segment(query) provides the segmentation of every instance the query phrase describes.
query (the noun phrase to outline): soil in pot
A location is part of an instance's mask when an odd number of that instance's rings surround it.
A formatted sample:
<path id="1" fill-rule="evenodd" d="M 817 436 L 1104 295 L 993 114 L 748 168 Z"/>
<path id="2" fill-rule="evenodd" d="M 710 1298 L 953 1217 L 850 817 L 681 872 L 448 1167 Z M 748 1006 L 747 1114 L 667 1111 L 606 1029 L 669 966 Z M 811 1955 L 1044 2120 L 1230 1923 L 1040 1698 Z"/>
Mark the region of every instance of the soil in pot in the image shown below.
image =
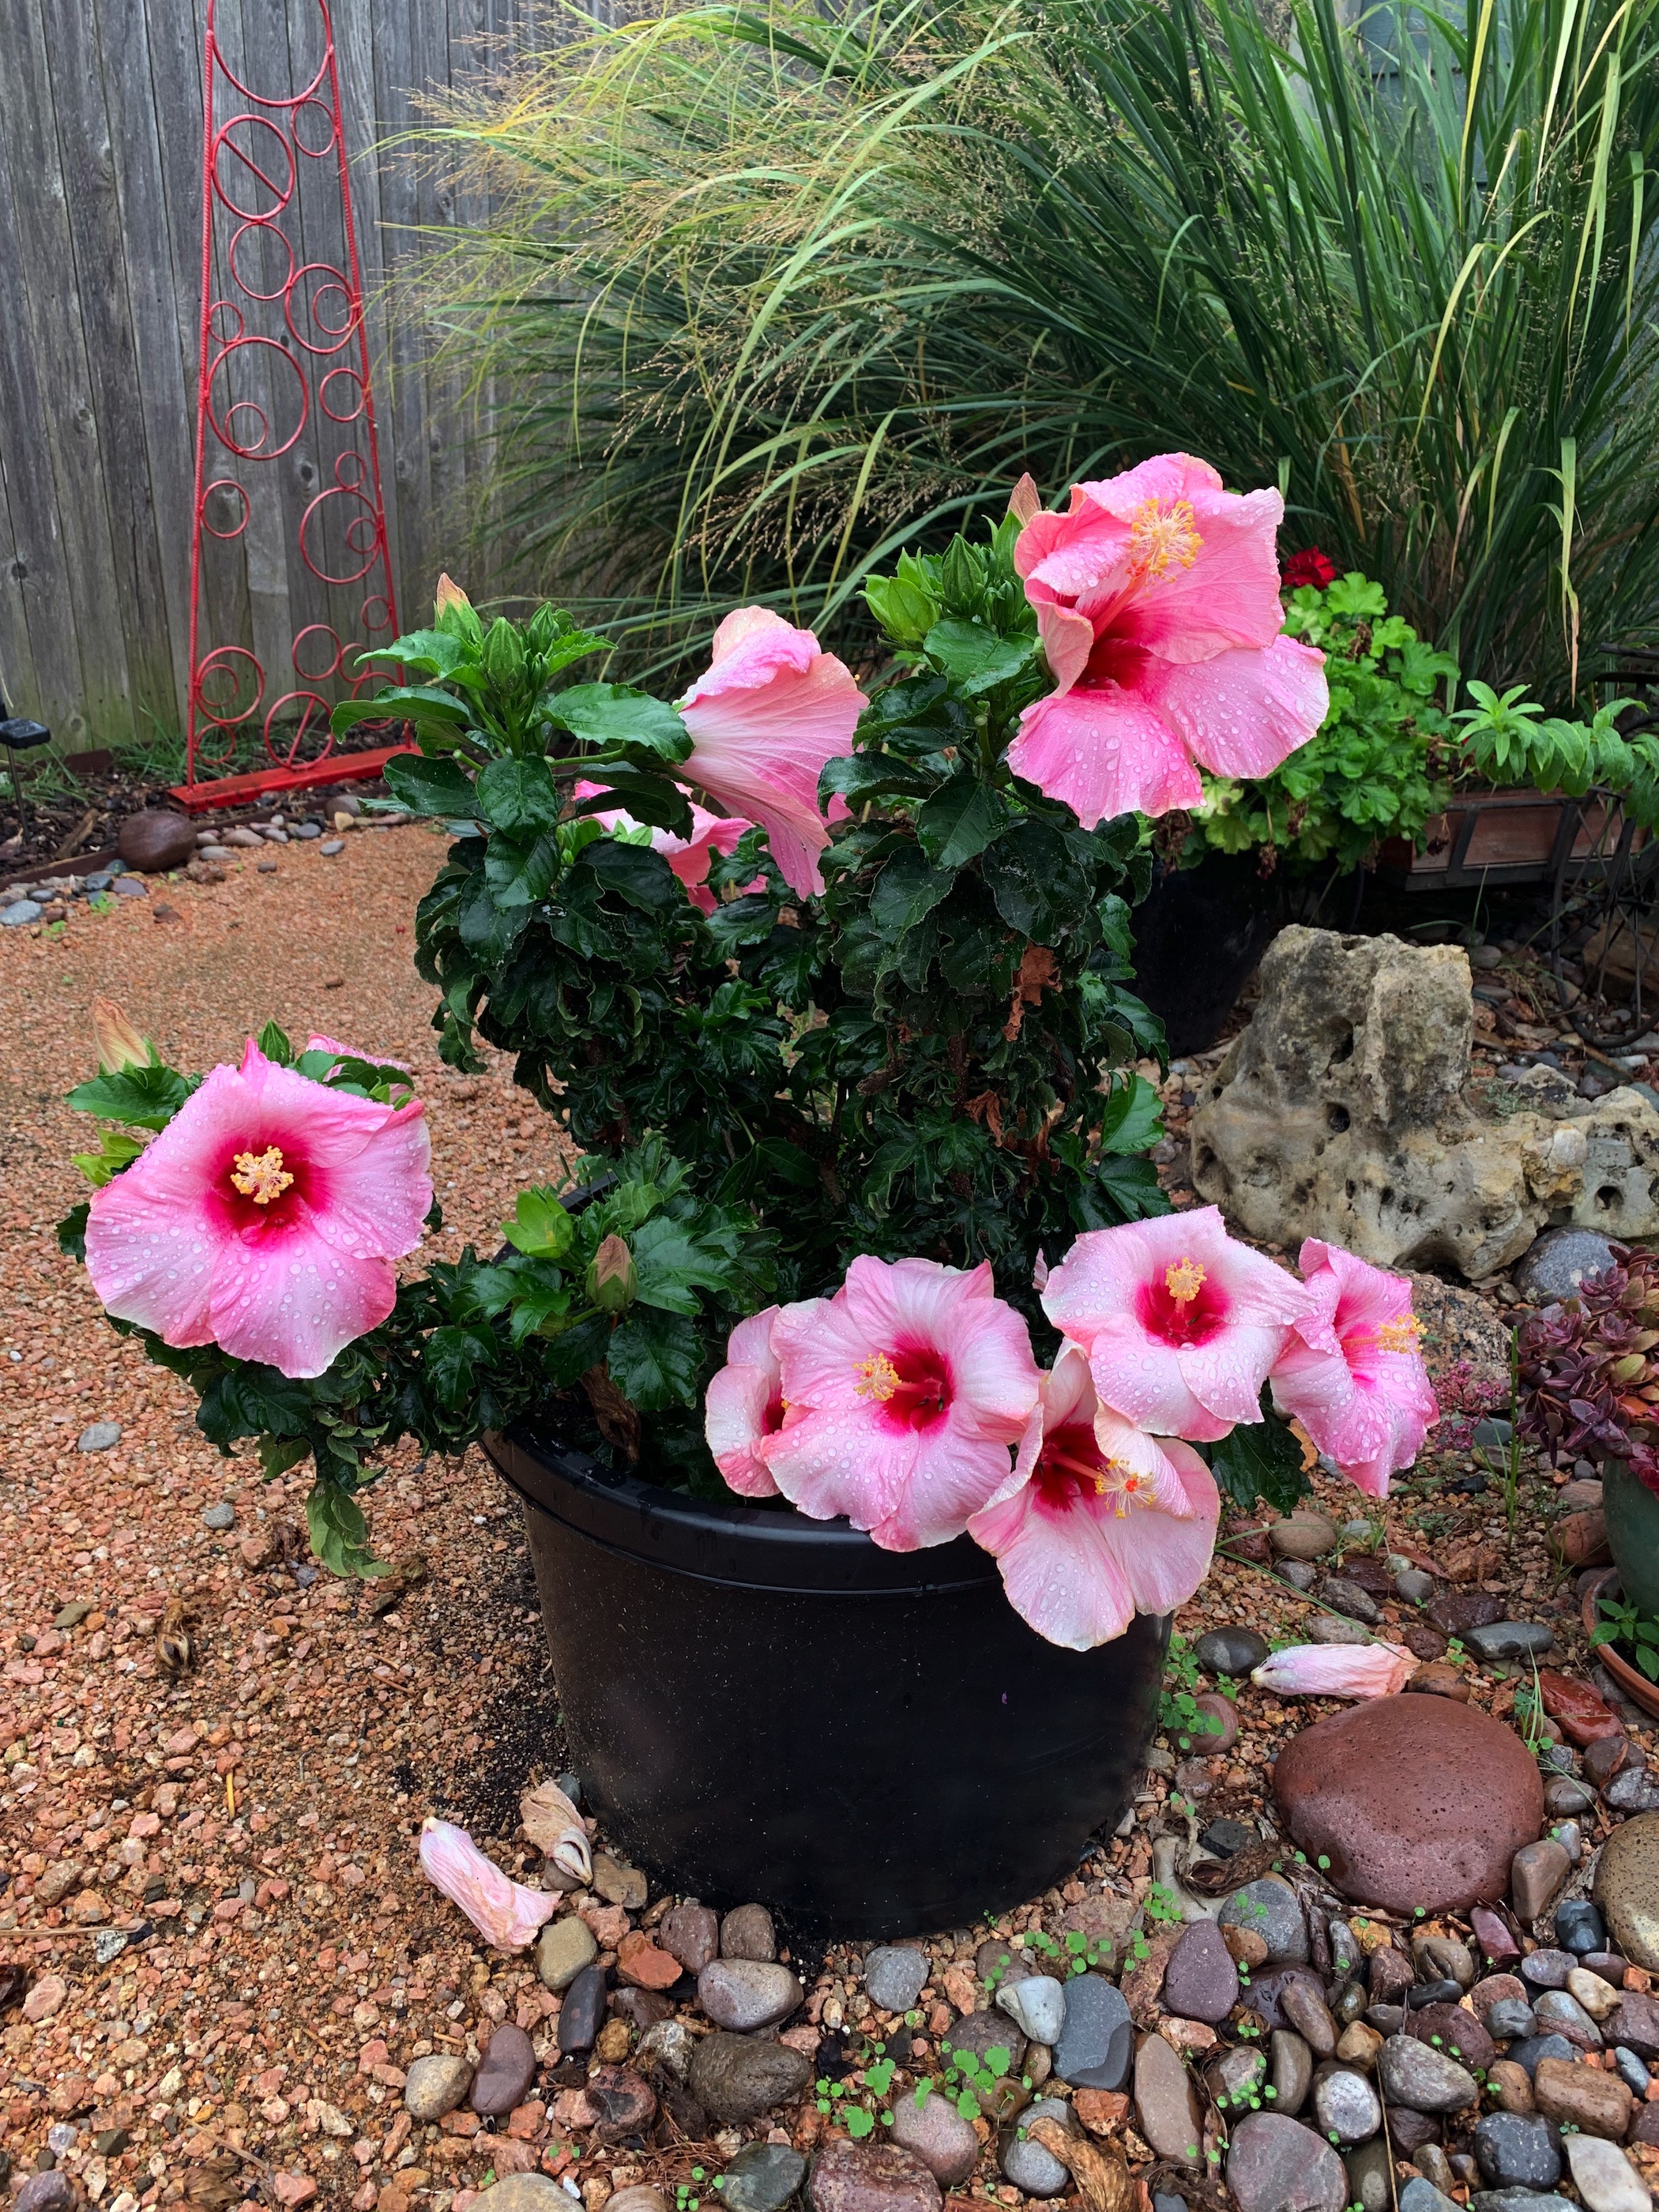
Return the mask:
<path id="1" fill-rule="evenodd" d="M 703 1502 L 603 1467 L 547 1432 L 488 1439 L 490 1457 L 521 1497 L 570 1754 L 589 1802 L 617 1846 L 665 1886 L 716 1904 L 764 1900 L 801 1933 L 869 1938 L 969 1923 L 1066 1879 L 1097 1832 L 1116 1826 L 1143 1766 L 1156 1722 L 1169 1622 L 1139 1618 L 1118 1641 L 1086 1654 L 1062 1650 L 1035 1635 L 1006 1602 L 994 1563 L 968 1539 L 915 1554 L 885 1553 L 849 1527 L 734 1502 Z"/>

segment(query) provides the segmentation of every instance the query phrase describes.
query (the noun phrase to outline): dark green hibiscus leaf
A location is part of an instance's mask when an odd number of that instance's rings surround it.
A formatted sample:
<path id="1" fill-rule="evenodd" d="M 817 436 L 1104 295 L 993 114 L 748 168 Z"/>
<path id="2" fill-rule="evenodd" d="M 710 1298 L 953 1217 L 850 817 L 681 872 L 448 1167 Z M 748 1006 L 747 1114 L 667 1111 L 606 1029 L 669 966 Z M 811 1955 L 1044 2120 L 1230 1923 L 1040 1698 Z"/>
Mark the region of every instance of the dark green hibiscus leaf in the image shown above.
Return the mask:
<path id="1" fill-rule="evenodd" d="M 553 829 L 561 818 L 564 801 L 545 759 L 532 757 L 494 759 L 478 773 L 475 805 L 495 829 L 517 838 L 532 838 Z"/>
<path id="2" fill-rule="evenodd" d="M 645 912 L 665 912 L 684 899 L 684 891 L 663 856 L 649 848 L 629 844 L 603 836 L 585 847 L 573 869 L 573 876 L 583 869 L 589 871 L 606 890 L 613 890 L 637 909 Z"/>
<path id="3" fill-rule="evenodd" d="M 999 793 L 969 773 L 954 776 L 923 804 L 915 815 L 916 836 L 926 858 L 937 867 L 955 870 L 978 855 L 1011 820 L 1011 809 Z"/>
<path id="4" fill-rule="evenodd" d="M 1060 834 L 1051 823 L 1028 819 L 1018 822 L 987 848 L 981 868 L 1000 913 L 1010 927 L 1035 943 L 1051 946 L 1088 911 L 1091 887 L 1087 877 L 1073 860 Z"/>
<path id="5" fill-rule="evenodd" d="M 919 848 L 907 846 L 894 854 L 883 868 L 872 890 L 869 912 L 877 928 L 895 939 L 946 897 L 956 882 L 954 871 L 933 869 Z"/>
<path id="6" fill-rule="evenodd" d="M 818 794 L 820 805 L 826 805 L 832 796 L 840 795 L 854 808 L 872 797 L 889 794 L 925 797 L 937 788 L 937 779 L 915 764 L 884 751 L 864 751 L 836 757 L 826 763 L 819 776 Z"/>
<path id="7" fill-rule="evenodd" d="M 464 817 L 471 815 L 477 804 L 473 784 L 453 755 L 434 757 L 416 754 L 403 754 L 387 762 L 384 773 L 386 784 L 393 797 L 416 815 L 441 817 Z"/>
<path id="8" fill-rule="evenodd" d="M 1267 1391 L 1264 1386 L 1261 1421 L 1253 1424 L 1239 1423 L 1226 1437 L 1210 1448 L 1211 1468 L 1218 1486 L 1243 1511 L 1253 1511 L 1260 1498 L 1282 1515 L 1288 1515 L 1311 1487 L 1304 1471 L 1302 1447 L 1287 1425 L 1272 1409 Z"/>
<path id="9" fill-rule="evenodd" d="M 595 683 L 574 686 L 555 695 L 547 702 L 550 717 L 586 744 L 606 750 L 626 746 L 671 763 L 683 761 L 692 750 L 692 738 L 678 710 L 648 694 L 623 684 Z"/>
<path id="10" fill-rule="evenodd" d="M 696 1382 L 702 1358 L 702 1338 L 695 1321 L 684 1314 L 638 1307 L 617 1328 L 611 1339 L 607 1362 L 610 1375 L 629 1401 L 641 1412 L 656 1411 L 674 1404 L 690 1406 L 696 1402 Z"/>
<path id="11" fill-rule="evenodd" d="M 155 1062 L 103 1073 L 68 1093 L 68 1102 L 74 1109 L 126 1126 L 160 1131 L 185 1103 L 192 1087 L 182 1073 Z"/>
<path id="12" fill-rule="evenodd" d="M 925 639 L 924 649 L 929 659 L 951 678 L 960 696 L 976 696 L 1019 676 L 1033 664 L 1038 642 L 1033 636 L 1005 637 L 982 624 L 957 618 L 948 618 L 937 623 Z"/>
<path id="13" fill-rule="evenodd" d="M 692 828 L 690 805 L 683 789 L 666 778 L 627 769 L 607 769 L 597 772 L 605 787 L 592 795 L 574 801 L 573 812 L 578 816 L 621 809 L 643 825 L 662 828 L 689 839 Z"/>

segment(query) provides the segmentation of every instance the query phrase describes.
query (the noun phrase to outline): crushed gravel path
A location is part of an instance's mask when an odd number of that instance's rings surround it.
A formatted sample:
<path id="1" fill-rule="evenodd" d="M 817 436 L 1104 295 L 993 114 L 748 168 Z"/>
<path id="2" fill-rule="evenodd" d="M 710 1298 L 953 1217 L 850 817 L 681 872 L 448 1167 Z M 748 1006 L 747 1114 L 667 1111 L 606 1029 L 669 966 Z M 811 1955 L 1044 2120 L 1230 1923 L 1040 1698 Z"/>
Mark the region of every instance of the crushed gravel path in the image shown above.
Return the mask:
<path id="1" fill-rule="evenodd" d="M 434 2051 L 477 2053 L 496 2021 L 513 2019 L 546 2051 L 553 2009 L 528 1958 L 492 1954 L 418 1873 L 415 1838 L 428 1811 L 459 1820 L 521 1876 L 532 1864 L 515 1833 L 519 1789 L 560 1767 L 556 1709 L 517 1512 L 477 1452 L 458 1465 L 404 1455 L 369 1501 L 377 1549 L 404 1570 L 394 1590 L 343 1587 L 313 1575 L 301 1537 L 304 1478 L 264 1486 L 249 1462 L 222 1459 L 195 1431 L 191 1397 L 103 1327 L 82 1273 L 57 1255 L 52 1224 L 82 1189 L 68 1159 L 87 1135 L 62 1095 L 92 1072 L 91 999 L 110 995 L 183 1067 L 227 1060 L 265 1016 L 408 1060 L 431 1109 L 435 1180 L 450 1224 L 425 1256 L 488 1237 L 524 1182 L 554 1178 L 560 1161 L 547 1121 L 512 1088 L 507 1059 L 466 1080 L 440 1068 L 411 957 L 414 906 L 441 855 L 437 839 L 409 827 L 357 832 L 337 858 L 295 844 L 264 873 L 252 855 L 218 886 L 178 881 L 49 931 L 0 935 L 0 1970 L 22 1968 L 28 1993 L 0 2013 L 0 2132 L 15 2187 L 60 2129 L 58 2163 L 81 2197 L 118 2212 L 185 2202 L 201 2212 L 325 2201 L 363 2212 L 461 2212 L 489 2172 L 532 2166 L 569 2178 L 591 2212 L 632 2179 L 680 2185 L 737 2148 L 737 2136 L 625 2154 L 584 2134 L 585 2094 L 554 2082 L 501 2134 L 453 2113 L 441 2129 L 409 2124 L 400 2092 L 410 2061 Z M 1134 1821 L 1058 1890 L 997 1922 L 998 1934 L 1063 1925 L 1066 1912 L 1146 1901 L 1156 1836 L 1186 1832 L 1169 1796 L 1249 1821 L 1266 1811 L 1271 1762 L 1288 1735 L 1329 1706 L 1285 1704 L 1243 1686 L 1237 1747 L 1206 1760 L 1176 1740 L 1143 1789 Z M 1387 1543 L 1480 1551 L 1481 1579 L 1556 1628 L 1582 1671 L 1572 1596 L 1533 1522 L 1511 1547 L 1494 1492 L 1401 1496 L 1387 1511 Z M 1223 1559 L 1179 1626 L 1188 1638 L 1218 1620 L 1299 1638 L 1318 1608 L 1242 1559 Z M 856 1949 L 799 1962 L 811 1985 L 800 2048 L 840 2021 L 875 2030 Z M 928 2036 L 977 2003 L 972 1958 L 983 1929 L 935 1937 Z M 807 2149 L 829 2126 L 812 2100 L 771 2118 L 771 2136 Z M 629 1917 L 592 1899 L 575 1900 L 610 1954 Z M 1468 1357 L 1462 1292 L 1442 1327 L 1441 1364 Z M 1474 1702 L 1502 1711 L 1515 1687 L 1467 1668 Z M 1017 2203 L 986 2154 L 972 2194 Z M 1362 1502 L 1322 1480 L 1319 1502 L 1341 1520 Z M 78 1448 L 94 1424 L 119 1428 L 107 1449 Z M 1467 1446 L 1434 1463 L 1448 1475 L 1473 1470 Z M 161 1662 L 183 1636 L 190 1663 L 175 1674 Z M 228 1503 L 231 1527 L 203 1518 Z"/>
<path id="2" fill-rule="evenodd" d="M 432 995 L 412 972 L 412 914 L 441 849 L 418 829 L 359 832 L 334 859 L 293 844 L 262 874 L 252 857 L 217 887 L 176 880 L 52 933 L 8 932 L 0 949 L 0 1535 L 6 1566 L 0 1585 L 0 1957 L 28 1970 L 27 2014 L 6 2013 L 0 2118 L 15 2167 L 31 2168 L 53 2123 L 73 2124 L 79 2145 L 60 2160 L 100 2200 L 168 2201 L 216 2150 L 245 2148 L 249 2185 L 273 2168 L 370 2203 L 398 2094 L 359 2065 L 364 2047 L 390 2039 L 402 2057 L 465 2043 L 477 1956 L 471 1930 L 418 1875 L 413 1840 L 429 1809 L 509 1835 L 520 1783 L 557 1760 L 550 1686 L 516 1512 L 476 1452 L 459 1466 L 404 1458 L 370 1501 L 377 1544 L 394 1562 L 423 1558 L 428 1576 L 378 1620 L 372 1594 L 312 1579 L 301 1540 L 304 1478 L 266 1486 L 246 1462 L 222 1460 L 194 1429 L 191 1395 L 103 1326 L 84 1275 L 56 1252 L 54 1221 L 83 1191 L 69 1158 L 90 1139 L 63 1094 L 93 1072 L 91 1000 L 113 997 L 176 1065 L 201 1068 L 235 1055 L 248 1029 L 269 1014 L 298 1036 L 310 1025 L 410 1061 L 431 1105 L 435 1182 L 453 1227 L 425 1249 L 448 1255 L 501 1219 L 520 1183 L 557 1173 L 545 1119 L 513 1091 L 505 1058 L 478 1079 L 441 1069 L 427 1022 Z M 194 1663 L 175 1680 L 158 1664 L 156 1636 L 169 1600 L 183 1601 Z M 96 1423 L 119 1426 L 112 1448 L 82 1452 L 76 1441 Z M 228 1501 L 234 1527 L 209 1529 L 204 1510 Z M 149 1927 L 105 1965 L 114 1930 Z"/>

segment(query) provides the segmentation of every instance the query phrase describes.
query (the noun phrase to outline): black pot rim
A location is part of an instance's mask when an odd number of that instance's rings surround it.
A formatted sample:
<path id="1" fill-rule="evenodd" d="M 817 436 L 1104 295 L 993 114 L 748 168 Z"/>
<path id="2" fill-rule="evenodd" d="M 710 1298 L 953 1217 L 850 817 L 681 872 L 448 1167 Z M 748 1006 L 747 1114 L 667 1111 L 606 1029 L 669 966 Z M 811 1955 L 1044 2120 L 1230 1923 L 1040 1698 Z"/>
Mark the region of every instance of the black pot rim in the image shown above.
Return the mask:
<path id="1" fill-rule="evenodd" d="M 885 1551 L 844 1520 L 817 1522 L 797 1511 L 692 1498 L 634 1474 L 611 1469 L 547 1429 L 520 1422 L 507 1432 L 486 1434 L 483 1448 L 501 1477 L 527 1504 L 615 1553 L 647 1561 L 657 1570 L 721 1586 L 800 1594 L 912 1598 L 980 1588 L 998 1579 L 996 1561 L 965 1534 L 941 1546 L 909 1553 Z"/>

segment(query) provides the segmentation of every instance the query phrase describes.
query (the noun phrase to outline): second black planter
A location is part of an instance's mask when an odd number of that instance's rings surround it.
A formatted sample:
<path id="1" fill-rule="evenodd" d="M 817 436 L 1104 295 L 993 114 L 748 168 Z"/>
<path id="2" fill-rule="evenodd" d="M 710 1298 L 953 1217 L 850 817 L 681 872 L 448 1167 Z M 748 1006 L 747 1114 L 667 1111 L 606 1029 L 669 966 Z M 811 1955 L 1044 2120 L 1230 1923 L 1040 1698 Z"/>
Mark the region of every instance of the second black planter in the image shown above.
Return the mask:
<path id="1" fill-rule="evenodd" d="M 1135 990 L 1164 1025 L 1168 1051 L 1175 1058 L 1210 1048 L 1280 923 L 1277 894 L 1260 876 L 1254 854 L 1211 854 L 1188 871 L 1158 868 L 1147 896 L 1133 912 Z"/>
<path id="2" fill-rule="evenodd" d="M 994 1563 L 968 1540 L 909 1555 L 884 1552 L 849 1527 L 734 1502 L 707 1504 L 606 1468 L 555 1438 L 517 1432 L 486 1440 L 494 1463 L 521 1496 L 568 1742 L 586 1797 L 615 1844 L 665 1885 L 720 1905 L 756 1899 L 780 1910 L 799 1933 L 868 1938 L 957 1926 L 1036 1894 L 1071 1872 L 1094 1832 L 1117 1822 L 1142 1767 L 1156 1721 L 1169 1621 L 1139 1618 L 1117 1642 L 1079 1655 L 1040 1639 L 1007 1606 Z"/>

